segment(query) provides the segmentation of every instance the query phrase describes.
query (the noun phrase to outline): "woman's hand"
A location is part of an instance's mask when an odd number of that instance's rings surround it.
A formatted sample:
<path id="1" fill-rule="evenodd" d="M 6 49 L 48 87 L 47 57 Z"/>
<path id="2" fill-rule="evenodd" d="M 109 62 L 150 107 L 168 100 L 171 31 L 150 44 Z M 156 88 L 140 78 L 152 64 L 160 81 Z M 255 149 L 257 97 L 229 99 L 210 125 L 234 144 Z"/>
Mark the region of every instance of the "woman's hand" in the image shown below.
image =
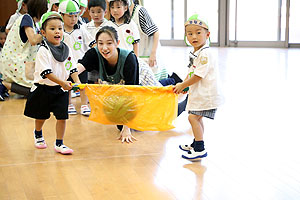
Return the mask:
<path id="1" fill-rule="evenodd" d="M 129 143 L 131 142 L 132 144 L 134 140 L 138 140 L 133 136 L 132 135 L 129 127 L 124 125 L 122 131 L 120 133 L 120 137 L 117 139 L 121 140 L 122 144 L 125 140 L 125 142 Z"/>

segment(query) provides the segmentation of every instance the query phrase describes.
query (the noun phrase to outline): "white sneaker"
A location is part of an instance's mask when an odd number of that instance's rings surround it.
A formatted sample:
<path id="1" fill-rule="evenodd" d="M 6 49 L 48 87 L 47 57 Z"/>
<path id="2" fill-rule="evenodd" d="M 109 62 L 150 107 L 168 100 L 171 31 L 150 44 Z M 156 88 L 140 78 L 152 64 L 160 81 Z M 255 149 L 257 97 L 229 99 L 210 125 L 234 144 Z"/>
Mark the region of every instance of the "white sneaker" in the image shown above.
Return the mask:
<path id="1" fill-rule="evenodd" d="M 71 97 L 74 98 L 80 96 L 80 91 L 77 91 L 71 90 Z"/>
<path id="2" fill-rule="evenodd" d="M 69 104 L 68 109 L 68 114 L 73 115 L 77 114 L 77 112 L 74 105 L 73 104 Z"/>
<path id="3" fill-rule="evenodd" d="M 43 137 L 39 138 L 35 138 L 35 137 L 34 135 L 35 147 L 39 149 L 43 149 L 47 148 L 47 143 L 46 145 L 45 141 Z"/>
<path id="4" fill-rule="evenodd" d="M 64 145 L 58 146 L 57 147 L 55 142 L 54 144 L 54 150 L 59 153 L 64 154 L 72 154 L 73 152 L 73 150 L 68 147 Z"/>
<path id="5" fill-rule="evenodd" d="M 87 116 L 89 116 L 91 111 L 89 107 L 87 106 L 89 105 L 81 105 L 81 114 Z"/>
<path id="6" fill-rule="evenodd" d="M 207 154 L 206 150 L 204 150 L 200 152 L 195 152 L 194 149 L 192 149 L 181 156 L 183 157 L 183 158 L 191 160 L 201 160 L 201 158 L 203 158 L 207 156 Z"/>
<path id="7" fill-rule="evenodd" d="M 71 97 L 74 98 L 76 97 L 76 94 L 74 90 L 71 90 Z"/>
<path id="8" fill-rule="evenodd" d="M 179 148 L 184 151 L 189 151 L 194 148 L 190 145 L 179 145 Z"/>

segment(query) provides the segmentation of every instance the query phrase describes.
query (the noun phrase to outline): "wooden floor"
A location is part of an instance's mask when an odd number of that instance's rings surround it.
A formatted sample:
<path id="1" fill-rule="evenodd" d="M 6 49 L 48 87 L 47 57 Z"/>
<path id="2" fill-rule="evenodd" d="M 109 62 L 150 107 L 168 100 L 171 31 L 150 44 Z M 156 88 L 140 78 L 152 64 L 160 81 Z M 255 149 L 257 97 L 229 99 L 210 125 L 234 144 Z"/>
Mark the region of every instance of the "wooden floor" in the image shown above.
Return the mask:
<path id="1" fill-rule="evenodd" d="M 113 126 L 106 126 L 89 121 L 86 116 L 71 116 L 67 123 L 65 143 L 74 149 L 74 155 L 66 156 L 55 153 L 52 146 L 55 140 L 55 120 L 52 116 L 46 123 L 43 132 L 49 147 L 44 150 L 35 149 L 33 145 L 33 136 L 34 120 L 23 116 L 23 112 L 25 100 L 14 95 L 4 102 L 0 102 L 0 200 L 39 200 L 43 199 L 52 200 L 127 200 L 232 200 L 300 200 L 300 130 L 299 126 L 300 100 L 300 49 L 230 48 L 211 48 L 219 59 L 223 89 L 226 100 L 225 104 L 219 109 L 215 120 L 205 120 L 205 139 L 208 157 L 200 162 L 192 162 L 182 159 L 178 145 L 191 142 L 192 134 L 186 111 L 176 121 L 176 129 L 164 132 L 133 132 L 138 141 L 133 144 L 123 144 L 116 140 L 119 131 Z M 168 69 L 184 77 L 187 63 L 188 48 L 162 47 L 162 53 L 169 60 Z M 75 98 L 76 105 L 79 109 L 80 98 Z"/>

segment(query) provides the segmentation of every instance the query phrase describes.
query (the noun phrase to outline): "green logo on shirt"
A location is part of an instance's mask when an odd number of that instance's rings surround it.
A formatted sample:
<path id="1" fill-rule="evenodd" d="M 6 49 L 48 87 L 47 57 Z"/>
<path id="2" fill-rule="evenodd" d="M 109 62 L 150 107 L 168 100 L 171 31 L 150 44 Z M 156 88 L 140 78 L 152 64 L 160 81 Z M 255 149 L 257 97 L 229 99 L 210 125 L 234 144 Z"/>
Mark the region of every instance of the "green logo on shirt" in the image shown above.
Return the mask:
<path id="1" fill-rule="evenodd" d="M 76 51 L 77 50 L 81 49 L 81 43 L 77 42 L 76 41 L 73 47 Z"/>
<path id="2" fill-rule="evenodd" d="M 134 37 L 133 36 L 129 36 L 126 38 L 126 42 L 129 44 L 133 44 L 134 42 Z"/>
<path id="3" fill-rule="evenodd" d="M 70 61 L 68 61 L 65 65 L 66 70 L 69 71 L 70 70 L 72 66 L 72 62 Z"/>

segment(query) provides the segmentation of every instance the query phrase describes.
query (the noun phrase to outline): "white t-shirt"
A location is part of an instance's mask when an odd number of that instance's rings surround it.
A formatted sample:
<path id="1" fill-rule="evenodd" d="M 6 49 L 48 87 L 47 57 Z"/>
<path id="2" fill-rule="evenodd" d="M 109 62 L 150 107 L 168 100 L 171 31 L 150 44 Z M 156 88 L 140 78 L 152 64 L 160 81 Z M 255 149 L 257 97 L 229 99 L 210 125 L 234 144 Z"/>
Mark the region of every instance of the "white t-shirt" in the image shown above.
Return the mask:
<path id="1" fill-rule="evenodd" d="M 189 87 L 189 94 L 187 106 L 187 111 L 198 111 L 214 109 L 221 105 L 223 101 L 223 99 L 219 85 L 219 80 L 218 67 L 215 62 L 211 54 L 209 47 L 205 44 L 202 48 L 194 53 L 195 57 L 193 64 L 189 69 L 188 73 L 189 79 L 192 74 L 201 77 L 200 81 L 194 84 Z"/>
<path id="2" fill-rule="evenodd" d="M 130 21 L 129 23 L 121 24 L 123 25 L 118 25 L 115 23 L 111 21 L 108 21 L 106 25 L 114 27 L 117 30 L 119 39 L 120 41 L 119 48 L 125 49 L 128 50 L 133 51 L 133 43 L 135 43 L 139 41 L 140 39 L 139 31 L 137 26 L 134 21 Z"/>
<path id="3" fill-rule="evenodd" d="M 52 54 L 51 51 L 44 46 L 41 46 L 38 51 L 37 53 L 35 65 L 34 79 L 34 83 L 38 83 L 42 85 L 56 86 L 58 84 L 44 77 L 47 74 L 52 73 L 59 79 L 64 81 L 68 79 L 71 73 L 75 71 L 77 67 L 76 67 L 77 62 L 75 61 L 71 51 L 69 49 L 69 55 L 67 59 L 63 62 L 60 62 L 55 59 Z M 34 89 L 33 87 L 32 92 Z"/>
<path id="4" fill-rule="evenodd" d="M 94 39 L 84 26 L 79 25 L 75 25 L 75 26 L 72 32 L 68 33 L 69 32 L 64 32 L 64 38 L 63 42 L 66 43 L 72 52 L 75 60 L 76 62 L 83 57 L 86 51 L 90 48 L 89 45 L 91 45 L 94 41 Z"/>

